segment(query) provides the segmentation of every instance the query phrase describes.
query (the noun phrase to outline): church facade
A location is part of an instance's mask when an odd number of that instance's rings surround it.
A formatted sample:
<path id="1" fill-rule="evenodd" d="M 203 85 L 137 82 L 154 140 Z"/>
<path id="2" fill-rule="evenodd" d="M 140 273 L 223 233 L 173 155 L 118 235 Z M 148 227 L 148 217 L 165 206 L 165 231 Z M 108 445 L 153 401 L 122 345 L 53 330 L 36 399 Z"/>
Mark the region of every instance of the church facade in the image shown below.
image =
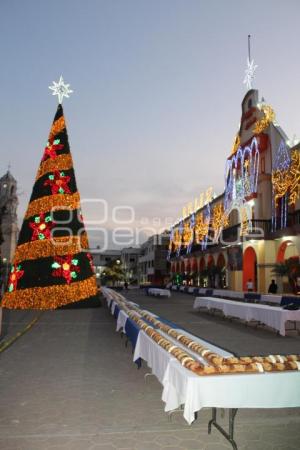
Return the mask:
<path id="1" fill-rule="evenodd" d="M 171 263 L 171 275 L 173 280 L 178 283 L 238 290 L 246 290 L 250 279 L 254 290 L 266 292 L 272 279 L 277 279 L 280 290 L 297 292 L 299 280 L 294 279 L 295 287 L 291 286 L 290 280 L 273 272 L 279 264 L 293 264 L 299 268 L 300 241 L 300 144 L 290 141 L 284 132 L 276 122 L 274 110 L 262 100 L 260 102 L 258 90 L 250 89 L 242 100 L 242 113 L 240 127 L 236 135 L 233 147 L 225 162 L 224 192 L 216 198 L 210 198 L 198 208 L 191 207 L 178 223 L 172 228 L 169 249 L 169 259 Z"/>
<path id="2" fill-rule="evenodd" d="M 18 206 L 17 187 L 17 182 L 8 169 L 5 175 L 0 178 L 0 209 L 1 231 L 2 240 L 1 247 L 1 259 L 2 265 L 10 264 L 13 258 L 17 242 L 18 236 L 17 207 Z"/>

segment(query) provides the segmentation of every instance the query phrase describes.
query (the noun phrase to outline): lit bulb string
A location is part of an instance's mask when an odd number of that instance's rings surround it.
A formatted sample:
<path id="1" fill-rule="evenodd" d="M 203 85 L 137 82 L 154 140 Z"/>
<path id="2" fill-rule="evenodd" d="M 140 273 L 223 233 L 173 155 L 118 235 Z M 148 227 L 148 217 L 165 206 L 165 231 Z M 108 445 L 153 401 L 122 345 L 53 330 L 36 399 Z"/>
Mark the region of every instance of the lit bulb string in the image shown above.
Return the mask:
<path id="1" fill-rule="evenodd" d="M 208 225 L 208 229 L 209 229 L 209 225 L 211 217 L 211 210 L 209 202 L 206 206 L 204 213 L 204 222 Z M 208 231 L 202 240 L 201 245 L 202 250 L 206 250 L 207 246 L 208 238 Z"/>
<path id="2" fill-rule="evenodd" d="M 181 237 L 181 241 L 182 241 L 183 227 L 183 221 L 181 220 L 179 224 L 178 230 L 179 232 L 179 236 Z M 178 244 L 177 251 L 176 250 L 176 255 L 178 256 L 180 255 L 181 245 L 182 244 Z"/>
<path id="3" fill-rule="evenodd" d="M 272 204 L 273 207 L 272 212 L 272 219 L 274 226 L 274 232 L 277 228 L 277 208 L 279 208 L 280 214 L 279 221 L 279 225 L 281 229 L 286 226 L 287 218 L 287 207 L 288 201 L 287 192 L 289 188 L 289 182 L 288 171 L 291 165 L 291 156 L 288 148 L 287 147 L 286 142 L 282 139 L 276 152 L 274 168 L 272 172 L 272 193 L 273 191 Z"/>
<path id="4" fill-rule="evenodd" d="M 191 238 L 188 244 L 187 249 L 187 254 L 191 253 L 192 247 L 194 241 L 194 237 L 195 221 L 195 215 L 193 212 L 190 219 L 189 227 L 190 225 L 191 231 Z"/>
<path id="5" fill-rule="evenodd" d="M 172 247 L 174 238 L 174 227 L 171 227 L 170 232 L 170 237 L 168 251 L 167 255 L 167 259 L 169 262 L 171 255 L 172 251 Z"/>
<path id="6" fill-rule="evenodd" d="M 253 138 L 250 145 L 244 148 L 240 147 L 235 155 L 227 161 L 225 169 L 225 181 L 226 185 L 225 194 L 225 210 L 228 216 L 233 207 L 241 207 L 245 201 L 246 198 L 257 191 L 258 174 L 259 164 L 259 151 L 257 139 Z M 248 170 L 247 165 L 249 168 L 249 175 L 250 185 L 245 188 L 245 182 L 248 177 Z"/>
<path id="7" fill-rule="evenodd" d="M 233 209 L 237 209 L 241 217 L 242 209 L 246 209 L 243 213 L 247 218 L 247 229 L 252 229 L 251 218 L 251 208 L 246 203 L 248 197 L 257 192 L 258 175 L 259 167 L 259 146 L 256 138 L 252 138 L 251 144 L 243 148 L 240 146 L 235 154 L 226 162 L 225 171 L 225 179 L 224 214 L 227 218 Z M 177 258 L 181 254 L 184 229 L 184 220 L 182 219 L 177 226 L 173 227 L 171 231 L 168 257 L 170 258 L 172 251 L 172 242 L 174 242 L 175 231 L 179 232 L 180 241 L 176 248 L 176 254 Z M 195 241 L 195 226 L 196 222 L 194 213 L 190 216 L 189 227 L 192 233 L 190 241 L 186 243 L 185 248 L 188 255 L 192 250 L 192 246 Z M 204 223 L 209 224 L 211 221 L 212 209 L 209 202 L 204 209 L 203 214 Z M 208 236 L 208 231 L 201 241 L 201 247 L 203 251 L 207 248 Z M 215 234 L 219 236 L 223 228 L 217 229 Z"/>

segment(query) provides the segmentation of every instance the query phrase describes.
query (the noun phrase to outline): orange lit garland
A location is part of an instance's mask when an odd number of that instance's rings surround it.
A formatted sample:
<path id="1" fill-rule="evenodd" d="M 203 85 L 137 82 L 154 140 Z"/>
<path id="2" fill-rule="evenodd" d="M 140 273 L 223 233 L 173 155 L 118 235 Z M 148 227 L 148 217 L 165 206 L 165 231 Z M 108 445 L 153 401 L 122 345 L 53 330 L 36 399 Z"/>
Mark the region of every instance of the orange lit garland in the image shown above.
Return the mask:
<path id="1" fill-rule="evenodd" d="M 55 237 L 51 239 L 33 241 L 22 244 L 18 246 L 15 253 L 14 262 L 16 264 L 24 260 L 28 260 L 35 259 L 43 257 L 49 257 L 58 255 L 61 256 L 71 253 L 73 254 L 81 252 L 83 249 L 88 249 L 88 239 L 85 231 L 81 236 L 73 236 Z"/>
<path id="2" fill-rule="evenodd" d="M 2 307 L 7 307 L 11 309 L 56 309 L 57 307 L 93 296 L 97 294 L 97 288 L 95 276 L 94 275 L 82 281 L 74 282 L 70 284 L 54 285 L 46 287 L 39 287 L 24 289 L 6 293 L 2 303 Z"/>
<path id="3" fill-rule="evenodd" d="M 55 136 L 63 131 L 66 127 L 64 116 L 61 117 L 53 123 L 49 134 L 49 141 L 51 141 Z"/>
<path id="4" fill-rule="evenodd" d="M 80 208 L 80 197 L 78 191 L 74 194 L 61 194 L 53 195 L 42 197 L 36 200 L 33 200 L 29 205 L 25 217 L 27 219 L 35 215 L 43 213 L 53 211 L 51 210 L 56 209 L 67 210 L 65 209 L 74 210 Z"/>
<path id="5" fill-rule="evenodd" d="M 41 163 L 36 176 L 36 180 L 43 176 L 49 172 L 52 172 L 56 170 L 68 170 L 73 168 L 73 163 L 72 158 L 70 154 L 59 154 L 54 160 L 50 158 Z"/>

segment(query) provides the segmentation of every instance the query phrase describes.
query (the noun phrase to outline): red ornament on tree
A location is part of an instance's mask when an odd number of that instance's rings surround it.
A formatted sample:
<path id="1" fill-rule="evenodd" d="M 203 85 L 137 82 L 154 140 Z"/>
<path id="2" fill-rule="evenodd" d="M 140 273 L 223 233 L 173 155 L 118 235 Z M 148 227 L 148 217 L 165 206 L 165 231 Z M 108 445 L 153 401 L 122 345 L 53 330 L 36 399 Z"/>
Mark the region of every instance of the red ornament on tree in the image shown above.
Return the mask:
<path id="1" fill-rule="evenodd" d="M 66 280 L 67 284 L 70 284 L 72 280 L 77 278 L 77 273 L 80 272 L 80 268 L 78 266 L 78 260 L 72 258 L 72 255 L 68 255 L 64 257 L 61 257 L 58 256 L 54 258 L 54 262 L 51 267 L 56 270 L 54 270 L 51 274 L 55 277 L 62 277 Z"/>
<path id="2" fill-rule="evenodd" d="M 60 139 L 56 139 L 56 140 L 47 142 L 47 145 L 44 150 L 44 154 L 42 160 L 43 161 L 49 158 L 54 159 L 57 157 L 57 152 L 58 150 L 62 150 L 64 147 L 64 145 L 60 144 Z"/>
<path id="3" fill-rule="evenodd" d="M 66 176 L 63 172 L 55 171 L 54 173 L 49 175 L 47 180 L 44 182 L 44 186 L 50 186 L 52 195 L 61 194 L 70 194 L 71 192 L 69 187 L 68 184 L 71 178 L 70 176 Z"/>
<path id="4" fill-rule="evenodd" d="M 21 265 L 17 265 L 15 264 L 13 265 L 12 265 L 8 283 L 8 291 L 11 292 L 15 290 L 16 290 L 18 282 L 19 279 L 23 276 L 24 272 L 24 270 L 21 270 Z"/>
<path id="5" fill-rule="evenodd" d="M 33 233 L 31 238 L 32 242 L 34 240 L 40 239 L 38 240 L 49 239 L 51 236 L 51 231 L 55 224 L 53 223 L 50 215 L 45 216 L 44 212 L 34 218 L 34 222 L 30 222 L 29 225 L 31 229 L 32 227 Z"/>

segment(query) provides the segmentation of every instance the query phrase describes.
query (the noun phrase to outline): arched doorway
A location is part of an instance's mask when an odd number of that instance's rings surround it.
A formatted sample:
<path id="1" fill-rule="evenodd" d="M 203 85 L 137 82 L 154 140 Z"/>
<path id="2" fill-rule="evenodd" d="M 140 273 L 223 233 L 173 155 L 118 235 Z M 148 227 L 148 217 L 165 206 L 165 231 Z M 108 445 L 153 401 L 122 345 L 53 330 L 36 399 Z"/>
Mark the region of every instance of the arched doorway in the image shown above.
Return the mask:
<path id="1" fill-rule="evenodd" d="M 207 276 L 205 273 L 206 265 L 205 260 L 206 259 L 202 256 L 199 263 L 199 285 L 202 287 L 206 287 L 207 285 Z"/>
<path id="2" fill-rule="evenodd" d="M 203 257 L 201 257 L 199 266 L 199 270 L 200 272 L 204 271 L 205 267 L 205 258 Z"/>
<path id="3" fill-rule="evenodd" d="M 194 286 L 199 284 L 198 269 L 197 259 L 196 258 L 192 258 L 191 261 L 190 270 L 191 278 L 191 282 Z"/>
<path id="4" fill-rule="evenodd" d="M 285 240 L 287 241 L 282 242 L 278 250 L 277 255 L 277 262 L 280 263 L 284 263 L 286 260 L 299 256 L 299 253 L 297 248 L 294 242 L 290 240 Z"/>
<path id="5" fill-rule="evenodd" d="M 208 287 L 215 288 L 216 274 L 216 269 L 214 257 L 211 253 L 210 255 L 208 255 L 207 263 L 207 267 L 208 273 L 207 272 L 208 280 Z"/>
<path id="6" fill-rule="evenodd" d="M 246 291 L 247 289 L 247 283 L 250 279 L 253 283 L 253 290 L 256 291 L 257 289 L 257 258 L 256 253 L 253 247 L 249 246 L 250 247 L 247 247 L 243 255 L 243 290 Z"/>
<path id="7" fill-rule="evenodd" d="M 210 254 L 208 257 L 207 263 L 207 267 L 210 268 L 214 266 L 215 264 L 214 258 L 213 255 Z"/>

